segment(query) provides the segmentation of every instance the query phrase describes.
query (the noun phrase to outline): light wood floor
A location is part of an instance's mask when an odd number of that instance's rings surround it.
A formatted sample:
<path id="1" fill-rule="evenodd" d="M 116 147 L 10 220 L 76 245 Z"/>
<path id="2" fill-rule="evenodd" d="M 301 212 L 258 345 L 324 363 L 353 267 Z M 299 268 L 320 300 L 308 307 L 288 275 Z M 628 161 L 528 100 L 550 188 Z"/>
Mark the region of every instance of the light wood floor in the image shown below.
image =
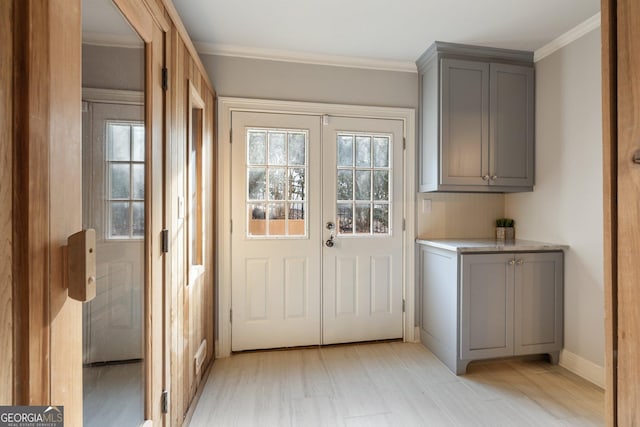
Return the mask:
<path id="1" fill-rule="evenodd" d="M 527 426 L 604 426 L 604 393 L 601 389 L 561 368 L 542 361 L 508 361 L 472 364 L 467 375 L 457 377 L 448 371 L 445 366 L 420 344 L 393 342 L 279 351 L 243 353 L 215 361 L 189 426 L 466 426 L 514 427 Z"/>
<path id="2" fill-rule="evenodd" d="M 115 426 L 124 427 L 139 427 L 143 421 L 144 409 L 142 381 L 143 366 L 142 362 L 110 365 L 95 367 L 83 367 L 83 427 L 111 427 Z"/>

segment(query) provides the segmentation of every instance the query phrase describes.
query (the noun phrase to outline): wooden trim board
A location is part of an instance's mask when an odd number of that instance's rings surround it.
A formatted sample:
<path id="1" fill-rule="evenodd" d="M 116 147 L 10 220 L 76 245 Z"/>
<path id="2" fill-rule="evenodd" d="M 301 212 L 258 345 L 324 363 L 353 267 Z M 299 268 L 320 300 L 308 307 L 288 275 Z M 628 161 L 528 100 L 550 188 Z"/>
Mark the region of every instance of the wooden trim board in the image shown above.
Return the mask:
<path id="1" fill-rule="evenodd" d="M 616 363 L 615 356 L 617 349 L 617 284 L 617 102 L 616 94 L 617 82 L 616 0 L 602 0 L 602 15 L 601 19 L 602 27 L 602 103 L 603 125 L 603 201 L 604 259 L 605 335 L 605 405 L 606 423 L 608 427 L 613 427 L 617 424 L 616 411 Z"/>

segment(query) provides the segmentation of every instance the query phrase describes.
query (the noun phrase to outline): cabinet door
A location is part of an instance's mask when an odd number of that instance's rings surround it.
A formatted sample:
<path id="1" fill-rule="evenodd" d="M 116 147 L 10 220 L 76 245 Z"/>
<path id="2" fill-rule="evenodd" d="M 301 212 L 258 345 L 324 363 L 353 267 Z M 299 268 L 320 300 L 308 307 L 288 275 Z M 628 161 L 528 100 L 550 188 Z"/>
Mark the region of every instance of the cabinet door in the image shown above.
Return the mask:
<path id="1" fill-rule="evenodd" d="M 491 185 L 532 187 L 534 183 L 534 73 L 531 67 L 520 66 L 492 63 L 490 69 L 490 85 L 491 89 L 490 112 L 490 165 Z"/>
<path id="2" fill-rule="evenodd" d="M 489 63 L 449 59 L 442 59 L 441 64 L 441 183 L 447 185 L 488 185 L 489 125 Z"/>
<path id="3" fill-rule="evenodd" d="M 461 308 L 460 331 L 461 359 L 477 359 L 499 357 L 513 355 L 513 308 L 514 276 L 513 254 L 473 254 L 471 255 L 462 255 L 461 272 Z"/>
<path id="4" fill-rule="evenodd" d="M 563 252 L 547 252 L 545 253 L 516 253 L 515 286 L 515 314 L 514 325 L 515 355 L 560 351 L 562 347 L 563 321 Z"/>

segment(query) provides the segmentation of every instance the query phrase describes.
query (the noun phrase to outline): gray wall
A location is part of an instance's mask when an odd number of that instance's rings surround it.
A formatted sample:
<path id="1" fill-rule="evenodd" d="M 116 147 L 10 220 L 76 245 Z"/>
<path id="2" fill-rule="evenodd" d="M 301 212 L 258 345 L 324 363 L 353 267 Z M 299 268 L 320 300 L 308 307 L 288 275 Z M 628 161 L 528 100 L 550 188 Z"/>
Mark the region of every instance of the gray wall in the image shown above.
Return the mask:
<path id="1" fill-rule="evenodd" d="M 565 349 L 600 366 L 604 366 L 604 318 L 602 161 L 601 48 L 598 28 L 536 63 L 536 184 L 534 193 L 505 195 L 505 209 L 508 216 L 516 219 L 518 237 L 569 244 L 565 260 Z"/>
<path id="2" fill-rule="evenodd" d="M 83 87 L 107 89 L 129 90 L 144 91 L 144 50 L 139 48 L 106 47 L 86 44 L 82 44 L 82 83 Z"/>
<path id="3" fill-rule="evenodd" d="M 251 98 L 363 105 L 418 108 L 418 81 L 416 73 L 385 71 L 297 63 L 223 56 L 201 55 L 201 58 L 218 95 Z"/>

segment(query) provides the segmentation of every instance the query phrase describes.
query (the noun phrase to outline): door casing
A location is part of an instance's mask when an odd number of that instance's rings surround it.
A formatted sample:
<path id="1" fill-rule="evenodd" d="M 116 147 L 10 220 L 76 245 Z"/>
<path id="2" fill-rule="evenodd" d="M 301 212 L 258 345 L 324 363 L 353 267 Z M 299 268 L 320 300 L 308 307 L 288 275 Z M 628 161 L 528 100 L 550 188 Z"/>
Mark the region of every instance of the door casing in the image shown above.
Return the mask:
<path id="1" fill-rule="evenodd" d="M 406 147 L 404 154 L 404 207 L 403 212 L 406 228 L 403 244 L 404 257 L 403 266 L 403 291 L 406 309 L 404 315 L 404 342 L 415 342 L 415 273 L 414 264 L 415 252 L 414 248 L 415 224 L 415 173 L 416 169 L 415 140 L 415 110 L 410 108 L 384 107 L 374 107 L 287 101 L 262 100 L 228 97 L 219 97 L 218 102 L 218 167 L 217 194 L 219 195 L 216 213 L 218 217 L 216 251 L 219 255 L 216 277 L 218 285 L 218 305 L 217 310 L 218 338 L 215 344 L 217 358 L 228 357 L 231 353 L 231 194 L 231 143 L 237 143 L 230 140 L 231 131 L 231 112 L 236 111 L 251 111 L 256 112 L 339 116 L 384 119 L 395 119 L 404 121 L 404 136 Z"/>

